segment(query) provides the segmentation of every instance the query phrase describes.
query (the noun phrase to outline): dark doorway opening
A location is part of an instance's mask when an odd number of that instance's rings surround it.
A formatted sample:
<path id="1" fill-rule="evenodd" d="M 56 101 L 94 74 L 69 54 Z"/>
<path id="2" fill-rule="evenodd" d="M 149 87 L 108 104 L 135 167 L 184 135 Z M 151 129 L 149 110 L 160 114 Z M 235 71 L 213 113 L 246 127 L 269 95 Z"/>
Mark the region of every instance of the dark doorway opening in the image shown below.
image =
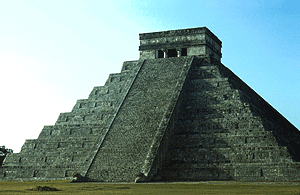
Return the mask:
<path id="1" fill-rule="evenodd" d="M 169 49 L 168 52 L 168 57 L 177 57 L 177 53 L 176 49 Z"/>
<path id="2" fill-rule="evenodd" d="M 158 50 L 158 58 L 164 58 L 164 52 L 160 50 Z"/>
<path id="3" fill-rule="evenodd" d="M 182 48 L 181 55 L 182 56 L 187 56 L 187 48 Z"/>

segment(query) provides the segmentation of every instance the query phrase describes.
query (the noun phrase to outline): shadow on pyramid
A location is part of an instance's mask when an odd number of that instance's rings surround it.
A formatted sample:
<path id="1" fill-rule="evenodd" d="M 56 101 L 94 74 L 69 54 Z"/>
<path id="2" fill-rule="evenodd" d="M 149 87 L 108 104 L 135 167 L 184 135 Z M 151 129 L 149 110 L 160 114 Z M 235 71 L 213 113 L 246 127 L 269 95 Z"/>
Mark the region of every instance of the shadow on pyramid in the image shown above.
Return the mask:
<path id="1" fill-rule="evenodd" d="M 300 133 L 295 127 L 232 72 L 221 63 L 221 41 L 206 27 L 140 34 L 140 60 L 124 62 L 120 73 L 110 74 L 104 86 L 94 87 L 88 98 L 78 100 L 71 112 L 61 113 L 54 125 L 44 127 L 37 139 L 26 140 L 20 152 L 7 155 L 0 169 L 0 181 L 11 180 L 67 180 L 75 178 L 80 181 L 130 182 L 165 181 L 222 181 L 226 180 L 243 181 L 300 181 Z"/>

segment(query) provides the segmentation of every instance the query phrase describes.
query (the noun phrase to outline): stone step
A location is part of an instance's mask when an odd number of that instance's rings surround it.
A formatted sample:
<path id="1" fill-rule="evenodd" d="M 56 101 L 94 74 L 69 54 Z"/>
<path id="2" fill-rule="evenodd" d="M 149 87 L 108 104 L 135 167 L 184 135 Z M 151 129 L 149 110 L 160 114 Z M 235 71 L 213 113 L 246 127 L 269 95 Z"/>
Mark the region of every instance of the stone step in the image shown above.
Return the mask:
<path id="1" fill-rule="evenodd" d="M 104 101 L 110 101 L 115 102 L 119 101 L 119 99 L 123 97 L 119 96 L 122 94 L 118 92 L 114 93 L 116 94 L 98 94 L 88 98 L 90 99 L 88 100 Z M 111 93 L 109 90 L 108 93 Z M 123 93 L 123 88 L 122 91 Z"/>
<path id="2" fill-rule="evenodd" d="M 109 113 L 114 113 L 118 107 L 120 102 L 114 101 L 101 101 L 103 105 L 101 107 L 101 104 L 96 104 L 96 107 L 88 108 L 77 108 L 76 110 L 72 110 L 71 113 L 78 115 L 83 114 L 81 115 L 87 114 L 104 113 L 102 114 Z"/>
<path id="3" fill-rule="evenodd" d="M 71 141 L 76 140 L 80 142 L 81 141 L 93 141 L 97 139 L 97 137 L 101 135 L 102 131 L 99 133 L 93 132 L 91 135 L 87 129 L 87 133 L 89 134 L 84 134 L 84 128 L 83 130 L 73 133 L 70 135 L 67 134 L 69 133 L 63 134 L 62 132 L 59 136 L 58 134 L 50 136 L 49 135 L 46 137 L 40 137 L 36 140 L 47 142 L 48 141 L 53 142 L 51 141 L 58 142 Z"/>
<path id="4" fill-rule="evenodd" d="M 108 83 L 105 85 L 107 88 L 106 94 L 103 95 L 106 95 L 117 96 L 121 93 L 124 92 L 124 87 L 134 78 L 128 78 L 128 80 L 123 80 L 115 82 L 115 80 L 112 80 L 114 81 Z M 97 94 L 100 95 L 102 94 Z"/>
<path id="5" fill-rule="evenodd" d="M 4 164 L 2 165 L 6 167 L 25 166 L 34 166 L 32 167 L 39 166 L 45 166 L 49 167 L 58 166 L 64 167 L 73 166 L 82 166 L 85 159 L 82 155 L 84 153 L 80 154 L 67 154 L 67 152 L 61 154 L 57 152 L 49 151 L 50 152 L 38 153 L 38 152 L 26 154 L 14 155 L 10 156 L 6 158 Z"/>
<path id="6" fill-rule="evenodd" d="M 91 100 L 105 100 L 109 101 L 111 98 L 112 100 L 114 99 L 118 100 L 124 91 L 124 86 L 130 81 L 123 81 L 116 84 L 111 84 L 113 83 L 108 84 L 105 86 L 100 86 L 94 87 L 90 94 L 89 95 L 88 99 Z"/>
<path id="7" fill-rule="evenodd" d="M 187 104 L 202 105 L 211 104 L 215 104 L 222 103 L 225 101 L 231 101 L 240 100 L 240 97 L 239 90 L 234 90 L 230 89 L 228 90 L 220 90 L 212 91 L 190 92 L 183 95 L 183 97 L 186 101 L 183 103 Z"/>
<path id="8" fill-rule="evenodd" d="M 218 87 L 222 85 L 224 83 L 228 83 L 228 81 L 229 79 L 225 77 L 220 77 L 222 78 L 208 78 L 200 79 L 194 78 L 196 79 L 189 78 L 187 82 L 187 85 L 190 86 L 196 85 L 211 84 L 216 87 Z"/>
<path id="9" fill-rule="evenodd" d="M 105 86 L 108 86 L 112 84 L 117 84 L 117 85 L 123 82 L 128 82 L 131 78 L 132 80 L 132 71 L 126 71 L 128 72 L 114 73 L 110 73 L 106 81 Z"/>
<path id="10" fill-rule="evenodd" d="M 183 112 L 201 112 L 203 108 L 204 109 L 203 111 L 210 109 L 213 110 L 224 110 L 229 108 L 234 109 L 241 109 L 239 108 L 247 109 L 251 109 L 252 107 L 249 103 L 243 102 L 239 100 L 221 100 L 217 103 L 213 102 L 212 103 L 202 104 L 198 104 L 197 101 L 191 101 L 189 102 L 185 101 L 181 104 L 181 108 Z"/>
<path id="11" fill-rule="evenodd" d="M 59 180 L 66 179 L 71 180 L 74 173 L 78 172 L 79 166 L 72 166 L 62 167 L 64 166 L 58 167 L 51 167 L 35 165 L 36 166 L 16 166 L 12 168 L 13 167 L 3 167 L 2 171 L 0 168 L 0 180 L 3 181 L 17 180 L 18 181 L 27 181 L 46 180 Z"/>
<path id="12" fill-rule="evenodd" d="M 138 68 L 137 66 L 139 62 L 139 60 L 134 60 L 136 61 L 124 61 L 121 69 L 121 73 L 129 73 Z"/>
<path id="13" fill-rule="evenodd" d="M 57 125 L 59 124 L 55 125 L 45 125 L 43 129 L 51 130 L 56 129 L 70 129 L 70 128 L 74 129 L 78 128 L 76 129 L 85 128 L 102 128 L 103 125 L 101 124 L 94 124 L 90 123 L 88 124 L 67 124 Z"/>
<path id="14" fill-rule="evenodd" d="M 218 66 L 193 66 L 190 71 L 190 78 L 194 79 L 195 78 L 201 79 L 208 78 L 221 78 L 221 74 L 220 74 Z"/>
<path id="15" fill-rule="evenodd" d="M 127 69 L 126 71 L 123 71 L 119 73 L 113 73 L 109 74 L 108 79 L 107 79 L 105 84 L 104 86 L 108 87 L 112 86 L 113 87 L 117 85 L 125 85 L 123 84 L 131 80 L 132 78 L 132 70 Z"/>
<path id="16" fill-rule="evenodd" d="M 251 136 L 259 133 L 270 132 L 272 133 L 272 131 L 265 131 L 265 129 L 263 128 L 258 128 L 254 130 L 252 129 L 227 129 L 229 130 L 221 129 L 211 129 L 207 131 L 199 131 L 198 128 L 194 128 L 196 129 L 180 129 L 175 132 L 174 135 L 201 135 L 206 136 L 204 135 L 223 134 L 223 133 L 225 134 L 234 136 L 247 135 Z"/>
<path id="17" fill-rule="evenodd" d="M 97 136 L 101 135 L 103 131 L 106 128 L 102 128 L 102 129 L 66 129 L 47 131 L 49 132 L 44 131 L 42 134 L 42 131 L 38 139 L 41 140 L 43 139 L 45 141 L 49 140 L 50 141 L 58 141 L 63 140 L 61 141 L 68 140 L 74 140 L 74 138 L 78 138 L 78 140 L 92 140 L 96 139 Z"/>
<path id="18" fill-rule="evenodd" d="M 195 129 L 190 128 L 184 129 L 180 129 L 175 132 L 176 135 L 180 135 L 197 134 L 203 135 L 219 133 L 235 134 L 239 135 L 240 134 L 252 132 L 267 131 L 263 128 L 258 128 L 252 129 L 254 128 L 248 129 L 250 128 L 238 129 L 210 129 L 202 130 L 196 127 L 193 128 Z M 274 131 L 269 131 L 272 132 Z"/>
<path id="19" fill-rule="evenodd" d="M 76 115 L 79 116 L 81 115 L 82 116 L 88 115 L 101 114 L 105 115 L 114 114 L 119 105 L 117 102 L 109 102 L 107 106 L 105 107 L 99 107 L 88 109 L 82 108 L 84 109 L 78 109 L 73 112 L 69 112 L 71 113 L 76 116 Z"/>
<path id="20" fill-rule="evenodd" d="M 87 111 L 95 109 L 95 110 L 100 109 L 104 110 L 109 109 L 107 110 L 111 109 L 111 107 L 119 104 L 119 101 L 115 100 L 116 101 L 108 101 L 94 100 L 84 99 L 80 99 L 79 101 L 78 99 L 75 105 L 71 111 L 77 113 L 81 111 L 81 112 L 86 110 Z"/>
<path id="21" fill-rule="evenodd" d="M 23 152 L 17 153 L 15 154 L 19 154 L 23 156 L 29 155 L 35 156 L 40 155 L 45 156 L 45 155 L 54 157 L 59 155 L 66 156 L 77 156 L 84 157 L 84 155 L 92 148 L 85 147 L 83 148 L 73 148 L 69 149 L 61 148 L 57 150 L 51 148 L 45 152 L 46 151 L 36 150 L 30 150 Z"/>
<path id="22" fill-rule="evenodd" d="M 186 88 L 187 92 L 194 92 L 211 91 L 221 91 L 226 90 L 224 91 L 230 90 L 232 89 L 230 83 L 228 82 L 228 78 L 213 78 L 209 79 L 190 79 L 187 81 L 187 85 Z"/>
<path id="23" fill-rule="evenodd" d="M 96 97 L 101 96 L 104 95 L 102 96 L 109 94 L 109 91 L 108 86 L 97 86 L 93 88 L 88 97 L 88 99 L 92 100 L 98 98 Z"/>
<path id="24" fill-rule="evenodd" d="M 174 135 L 172 138 L 172 142 L 170 146 L 172 148 L 180 148 L 184 149 L 195 148 L 214 148 L 239 147 L 245 146 L 246 147 L 251 147 L 255 146 L 260 147 L 265 146 L 278 146 L 276 140 L 271 132 L 260 132 L 252 133 L 242 133 L 236 134 L 226 133 L 204 134 L 196 134 Z"/>
<path id="25" fill-rule="evenodd" d="M 55 125 L 72 124 L 76 124 L 95 123 L 105 123 L 111 119 L 115 111 L 114 109 L 105 112 L 101 112 L 101 111 L 97 113 L 92 111 L 88 114 L 79 115 L 75 115 L 75 113 L 70 112 L 64 113 L 60 113 L 60 114 L 55 124 Z"/>
<path id="26" fill-rule="evenodd" d="M 217 111 L 215 110 L 207 110 L 203 109 L 201 110 L 205 110 L 205 111 L 197 113 L 190 113 L 189 115 L 185 115 L 183 114 L 180 116 L 184 116 L 180 119 L 191 119 L 196 120 L 207 119 L 222 118 L 226 118 L 245 117 L 252 117 L 253 115 L 250 110 L 243 110 L 245 109 L 237 110 L 232 110 L 230 109 Z"/>
<path id="27" fill-rule="evenodd" d="M 225 133 L 234 130 L 252 129 L 253 130 L 264 128 L 265 128 L 268 122 L 266 119 L 255 116 L 251 116 L 247 117 L 240 117 L 220 118 L 200 119 L 196 120 L 190 119 L 182 120 L 178 120 L 178 129 L 182 129 L 184 131 L 192 131 L 196 133 L 210 133 L 216 131 L 216 129 L 219 133 L 221 129 L 223 133 Z M 267 129 L 270 130 L 272 129 Z"/>
<path id="28" fill-rule="evenodd" d="M 174 164 L 167 167 L 160 174 L 163 179 L 169 181 L 222 181 L 226 180 L 245 181 L 296 181 L 299 179 L 300 169 L 300 163 L 251 163 L 229 164 L 223 164 L 183 164 Z"/>
<path id="29" fill-rule="evenodd" d="M 224 103 L 217 104 L 199 105 L 191 106 L 193 105 L 187 106 L 184 105 L 184 108 L 180 110 L 178 114 L 183 120 L 186 119 L 192 119 L 196 120 L 202 118 L 215 118 L 246 117 L 253 116 L 252 111 L 248 103 L 243 103 L 239 101 L 224 101 Z"/>
<path id="30" fill-rule="evenodd" d="M 219 148 L 212 148 L 206 149 L 208 148 L 192 149 L 171 149 L 171 156 L 172 154 L 171 163 L 179 163 L 188 164 L 192 163 L 197 164 L 226 163 L 256 163 L 265 162 L 263 163 L 272 162 L 276 162 L 280 163 L 284 162 L 289 163 L 294 162 L 289 154 L 287 147 L 281 146 L 271 146 L 267 147 L 241 147 Z"/>
<path id="31" fill-rule="evenodd" d="M 196 127 L 193 129 L 180 129 L 175 132 L 175 135 L 194 135 L 192 134 L 198 135 L 202 135 L 217 134 L 222 133 L 236 135 L 245 134 L 245 135 L 249 133 L 264 132 L 272 132 L 273 134 L 273 131 L 267 131 L 263 128 L 250 129 L 244 128 L 246 129 L 213 129 L 201 130 Z"/>
<path id="32" fill-rule="evenodd" d="M 23 153 L 44 151 L 50 152 L 53 148 L 54 151 L 61 152 L 64 150 L 88 150 L 94 145 L 94 141 L 84 140 L 79 141 L 77 140 L 68 140 L 61 142 L 49 140 L 46 143 L 43 139 L 41 140 L 35 139 L 33 140 L 26 140 L 23 146 L 22 145 L 21 153 Z"/>
<path id="33" fill-rule="evenodd" d="M 39 135 L 38 139 L 47 139 L 52 140 L 50 139 L 67 140 L 73 139 L 77 137 L 81 140 L 88 138 L 92 136 L 95 138 L 94 136 L 100 135 L 102 133 L 103 129 L 107 128 L 107 124 L 103 123 L 99 124 L 92 124 L 87 124 L 68 125 L 64 125 L 44 126 L 44 127 Z"/>

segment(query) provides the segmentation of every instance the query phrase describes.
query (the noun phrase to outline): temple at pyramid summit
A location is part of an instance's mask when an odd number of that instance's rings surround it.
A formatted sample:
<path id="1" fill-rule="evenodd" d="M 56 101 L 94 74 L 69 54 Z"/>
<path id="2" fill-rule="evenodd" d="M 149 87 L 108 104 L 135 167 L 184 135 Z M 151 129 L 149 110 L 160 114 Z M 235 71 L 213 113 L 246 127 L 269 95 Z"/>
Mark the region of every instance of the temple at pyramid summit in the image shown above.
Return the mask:
<path id="1" fill-rule="evenodd" d="M 15 180 L 21 181 L 36 180 L 70 180 L 74 177 L 82 181 L 125 182 L 174 181 L 300 181 L 300 131 L 236 75 L 221 63 L 222 55 L 221 51 L 222 43 L 207 27 L 196 28 L 147 33 L 140 34 L 139 59 L 123 63 L 120 73 L 110 74 L 104 86 L 97 86 L 93 88 L 87 99 L 78 99 L 71 112 L 61 113 L 54 125 L 44 126 L 37 139 L 26 140 L 20 152 L 7 155 L 0 168 L 0 181 Z"/>

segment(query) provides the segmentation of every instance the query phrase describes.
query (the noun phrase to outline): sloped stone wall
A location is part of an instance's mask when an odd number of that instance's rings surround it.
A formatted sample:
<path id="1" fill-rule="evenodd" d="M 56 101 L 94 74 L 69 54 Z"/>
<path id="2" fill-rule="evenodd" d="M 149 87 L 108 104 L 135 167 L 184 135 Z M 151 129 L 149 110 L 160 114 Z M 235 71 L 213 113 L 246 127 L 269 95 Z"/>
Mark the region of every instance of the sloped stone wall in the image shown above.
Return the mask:
<path id="1" fill-rule="evenodd" d="M 233 73 L 229 73 L 226 67 L 216 61 L 209 63 L 202 57 L 195 59 L 191 69 L 190 74 L 183 89 L 185 92 L 180 105 L 177 124 L 177 130 L 172 137 L 170 143 L 170 158 L 161 170 L 159 174 L 158 180 L 177 181 L 222 180 L 251 181 L 295 181 L 300 179 L 299 171 L 297 168 L 300 164 L 294 157 L 295 153 L 291 152 L 290 148 L 293 143 L 281 135 L 274 134 L 279 128 L 284 129 L 286 124 L 272 123 L 279 116 L 275 114 L 275 119 L 265 110 L 272 110 L 271 106 L 261 98 L 250 88 L 246 85 Z"/>
<path id="2" fill-rule="evenodd" d="M 36 180 L 59 179 L 70 179 L 74 173 L 79 172 L 86 163 L 86 159 L 97 142 L 97 138 L 101 137 L 109 127 L 117 111 L 127 92 L 128 85 L 136 75 L 135 69 L 141 61 L 131 61 L 123 63 L 121 73 L 110 74 L 104 86 L 98 86 L 93 89 L 87 99 L 78 100 L 73 108 L 71 112 L 60 114 L 55 124 L 51 126 L 45 126 L 39 135 L 38 139 L 26 140 L 20 152 L 9 155 L 5 160 L 0 173 L 0 180 Z"/>

